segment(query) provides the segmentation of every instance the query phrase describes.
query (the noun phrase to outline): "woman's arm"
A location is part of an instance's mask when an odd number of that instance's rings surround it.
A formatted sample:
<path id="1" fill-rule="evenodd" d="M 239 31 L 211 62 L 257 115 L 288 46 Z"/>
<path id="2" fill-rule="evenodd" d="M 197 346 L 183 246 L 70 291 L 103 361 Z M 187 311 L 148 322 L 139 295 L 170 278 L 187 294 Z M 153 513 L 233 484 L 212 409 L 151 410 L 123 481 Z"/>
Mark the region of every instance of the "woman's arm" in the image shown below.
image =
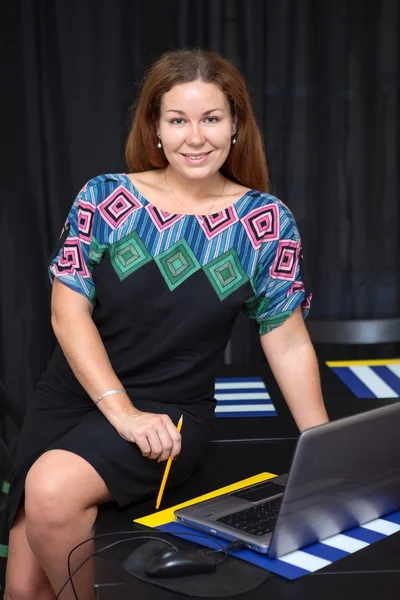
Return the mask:
<path id="1" fill-rule="evenodd" d="M 300 307 L 298 307 L 288 319 L 280 326 L 268 333 L 261 336 L 261 343 L 264 353 L 287 404 L 300 431 L 329 421 L 323 401 L 316 355 L 303 320 Z"/>
<path id="2" fill-rule="evenodd" d="M 55 278 L 52 295 L 52 315 L 51 320 L 54 332 L 67 359 L 76 377 L 93 401 L 108 390 L 124 388 L 113 369 L 98 331 L 92 319 L 93 308 L 90 302 L 82 295 L 70 289 Z M 127 393 L 119 393 L 103 398 L 97 406 L 122 437 L 137 444 L 144 455 L 161 461 L 167 459 L 170 455 L 175 456 L 180 452 L 180 435 L 168 415 L 157 415 L 136 410 Z"/>

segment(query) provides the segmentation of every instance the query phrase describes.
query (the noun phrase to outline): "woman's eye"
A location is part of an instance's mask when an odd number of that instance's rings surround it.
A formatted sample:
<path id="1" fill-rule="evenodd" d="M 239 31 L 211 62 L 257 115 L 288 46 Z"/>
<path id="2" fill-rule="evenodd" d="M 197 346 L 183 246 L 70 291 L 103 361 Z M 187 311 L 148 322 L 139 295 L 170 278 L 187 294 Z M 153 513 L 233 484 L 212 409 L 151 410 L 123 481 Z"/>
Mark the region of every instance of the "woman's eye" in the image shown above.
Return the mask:
<path id="1" fill-rule="evenodd" d="M 176 124 L 178 125 L 182 124 L 184 120 L 180 118 L 175 118 L 177 119 L 172 119 L 171 122 L 172 124 Z"/>
<path id="2" fill-rule="evenodd" d="M 207 121 L 211 123 L 215 123 L 219 120 L 218 117 L 210 117 L 212 116 L 208 117 L 207 116 L 206 121 Z"/>

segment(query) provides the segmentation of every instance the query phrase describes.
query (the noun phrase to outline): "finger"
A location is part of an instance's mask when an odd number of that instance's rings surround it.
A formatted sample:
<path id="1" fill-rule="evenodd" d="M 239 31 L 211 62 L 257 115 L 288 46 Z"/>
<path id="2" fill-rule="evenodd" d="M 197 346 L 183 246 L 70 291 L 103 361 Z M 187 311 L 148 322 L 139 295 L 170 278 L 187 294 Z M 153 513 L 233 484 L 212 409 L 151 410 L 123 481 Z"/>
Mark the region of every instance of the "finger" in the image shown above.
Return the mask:
<path id="1" fill-rule="evenodd" d="M 162 446 L 162 452 L 158 459 L 158 463 L 166 460 L 171 456 L 171 452 L 173 448 L 173 442 L 171 438 L 168 429 L 163 421 L 163 427 L 158 428 L 157 432 L 160 442 Z"/>
<path id="2" fill-rule="evenodd" d="M 144 434 L 137 434 L 135 437 L 135 442 L 139 448 L 143 456 L 148 457 L 150 456 L 151 452 L 151 448 L 148 440 L 146 435 Z"/>
<path id="3" fill-rule="evenodd" d="M 165 416 L 167 417 L 165 421 L 166 428 L 172 441 L 172 445 L 171 454 L 172 458 L 176 457 L 180 454 L 181 450 L 181 434 L 178 432 L 176 427 L 170 418 L 166 414 Z"/>
<path id="4" fill-rule="evenodd" d="M 157 430 L 152 428 L 147 431 L 147 437 L 150 447 L 151 451 L 148 457 L 153 460 L 158 458 L 162 454 L 163 448 L 161 442 L 157 433 Z"/>

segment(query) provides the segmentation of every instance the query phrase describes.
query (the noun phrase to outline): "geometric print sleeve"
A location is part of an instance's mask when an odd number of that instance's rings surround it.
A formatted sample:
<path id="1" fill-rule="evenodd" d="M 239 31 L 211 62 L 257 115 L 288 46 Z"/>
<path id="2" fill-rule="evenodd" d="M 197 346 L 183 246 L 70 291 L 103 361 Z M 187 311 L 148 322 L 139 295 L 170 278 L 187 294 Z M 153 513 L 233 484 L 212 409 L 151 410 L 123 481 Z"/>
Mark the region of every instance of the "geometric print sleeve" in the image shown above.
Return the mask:
<path id="1" fill-rule="evenodd" d="M 300 269 L 301 253 L 301 241 L 295 221 L 291 212 L 281 201 L 275 202 L 269 206 L 269 223 L 261 247 L 257 266 L 252 281 L 254 296 L 245 302 L 243 309 L 245 314 L 258 322 L 260 335 L 266 334 L 282 324 L 300 304 L 302 306 L 303 318 L 306 318 L 310 308 L 311 294 L 306 295 Z"/>
<path id="2" fill-rule="evenodd" d="M 49 261 L 49 276 L 52 284 L 55 276 L 71 289 L 85 296 L 94 305 L 96 298 L 95 286 L 92 275 L 92 270 L 95 265 L 101 262 L 103 255 L 109 248 L 107 227 L 98 218 L 97 210 L 99 190 L 99 186 L 91 184 L 92 179 L 84 186 L 75 199 L 63 228 L 56 248 Z"/>

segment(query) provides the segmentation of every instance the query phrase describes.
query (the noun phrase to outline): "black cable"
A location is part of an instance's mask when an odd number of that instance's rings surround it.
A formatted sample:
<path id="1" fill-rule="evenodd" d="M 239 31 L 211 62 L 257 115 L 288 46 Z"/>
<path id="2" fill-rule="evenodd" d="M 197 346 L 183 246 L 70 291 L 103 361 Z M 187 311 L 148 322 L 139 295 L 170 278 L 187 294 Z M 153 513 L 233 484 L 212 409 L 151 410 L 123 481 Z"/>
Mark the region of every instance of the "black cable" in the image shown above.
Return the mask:
<path id="1" fill-rule="evenodd" d="M 178 551 L 178 548 L 173 544 L 165 539 L 155 535 L 142 535 L 139 537 L 131 537 L 117 541 L 102 548 L 94 552 L 89 556 L 71 573 L 71 558 L 74 551 L 84 544 L 99 538 L 117 535 L 137 535 L 143 533 L 140 531 L 121 531 L 96 535 L 83 541 L 78 544 L 69 552 L 68 559 L 68 572 L 69 576 L 60 589 L 56 596 L 56 600 L 60 597 L 60 595 L 70 581 L 76 600 L 79 600 L 73 582 L 73 577 L 84 565 L 92 557 L 120 543 L 128 541 L 143 539 L 154 539 L 165 543 Z M 182 532 L 160 532 L 162 533 L 180 536 L 185 536 L 196 537 L 209 540 L 220 547 L 220 550 L 213 550 L 210 552 L 199 552 L 208 555 L 218 552 L 223 552 L 225 556 L 219 561 L 215 565 L 221 564 L 228 556 L 228 550 L 239 549 L 245 545 L 241 542 L 233 542 L 225 546 L 221 543 L 213 539 L 209 536 L 198 534 L 194 534 L 190 532 Z"/>
<path id="2" fill-rule="evenodd" d="M 135 537 L 127 538 L 122 540 L 118 540 L 94 552 L 85 559 L 69 576 L 60 589 L 56 596 L 56 600 L 58 600 L 62 592 L 68 584 L 72 579 L 75 574 L 84 566 L 89 559 L 103 551 L 108 549 L 116 545 L 129 541 L 141 539 L 155 539 L 158 541 L 164 542 L 172 547 L 178 552 L 178 548 L 171 543 L 164 539 L 154 536 L 141 536 L 139 537 Z M 79 600 L 75 590 L 74 588 L 74 594 L 77 600 Z M 81 546 L 83 542 L 77 546 Z M 76 549 L 74 548 L 70 554 Z M 89 541 L 88 539 L 84 542 Z M 135 533 L 134 531 L 130 533 Z"/>

